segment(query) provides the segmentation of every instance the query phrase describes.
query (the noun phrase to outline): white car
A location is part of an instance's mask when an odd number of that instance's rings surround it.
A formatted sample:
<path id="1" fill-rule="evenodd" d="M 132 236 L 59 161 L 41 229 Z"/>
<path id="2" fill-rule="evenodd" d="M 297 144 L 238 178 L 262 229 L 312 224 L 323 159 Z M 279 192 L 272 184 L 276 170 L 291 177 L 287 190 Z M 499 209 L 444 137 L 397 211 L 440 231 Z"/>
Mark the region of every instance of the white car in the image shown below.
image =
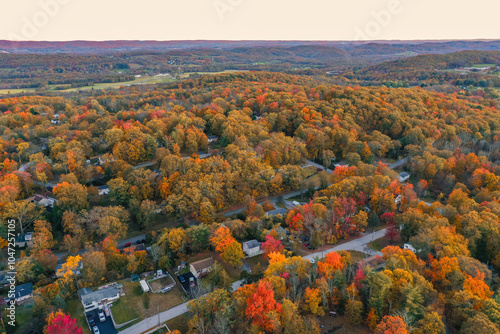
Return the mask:
<path id="1" fill-rule="evenodd" d="M 100 331 L 98 327 L 96 326 L 94 326 L 93 329 L 93 333 L 96 334 L 100 334 Z"/>
<path id="2" fill-rule="evenodd" d="M 315 260 L 314 259 L 310 259 L 310 261 L 313 265 L 315 262 Z"/>
<path id="3" fill-rule="evenodd" d="M 104 322 L 106 321 L 106 317 L 104 313 L 105 312 L 100 311 L 99 310 L 98 315 L 100 322 Z"/>
<path id="4" fill-rule="evenodd" d="M 294 201 L 292 202 L 293 206 L 297 206 L 301 204 L 300 203 L 296 201 Z"/>

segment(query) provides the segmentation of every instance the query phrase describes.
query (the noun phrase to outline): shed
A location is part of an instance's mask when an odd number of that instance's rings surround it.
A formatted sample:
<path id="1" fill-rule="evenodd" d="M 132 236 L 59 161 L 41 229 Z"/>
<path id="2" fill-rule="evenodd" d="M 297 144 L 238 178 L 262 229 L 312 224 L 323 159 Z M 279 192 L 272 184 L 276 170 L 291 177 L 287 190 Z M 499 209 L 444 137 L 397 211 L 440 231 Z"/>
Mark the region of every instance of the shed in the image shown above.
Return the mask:
<path id="1" fill-rule="evenodd" d="M 145 293 L 150 291 L 150 288 L 147 282 L 143 279 L 144 280 L 140 280 L 140 283 L 139 281 L 142 291 Z"/>

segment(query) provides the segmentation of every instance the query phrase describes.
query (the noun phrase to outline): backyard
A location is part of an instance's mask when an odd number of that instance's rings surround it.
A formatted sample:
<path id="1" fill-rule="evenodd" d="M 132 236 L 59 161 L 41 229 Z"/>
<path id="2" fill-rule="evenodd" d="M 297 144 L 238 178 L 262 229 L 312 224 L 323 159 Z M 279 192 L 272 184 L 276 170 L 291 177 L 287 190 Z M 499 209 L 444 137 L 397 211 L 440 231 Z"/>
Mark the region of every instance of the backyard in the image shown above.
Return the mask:
<path id="1" fill-rule="evenodd" d="M 174 286 L 168 293 L 153 293 L 151 292 L 144 294 L 141 289 L 139 282 L 131 282 L 129 279 L 118 282 L 123 284 L 123 290 L 125 294 L 117 301 L 113 303 L 111 310 L 116 323 L 119 324 L 138 318 L 140 320 L 152 316 L 158 312 L 162 312 L 186 301 L 184 293 L 178 285 Z"/>

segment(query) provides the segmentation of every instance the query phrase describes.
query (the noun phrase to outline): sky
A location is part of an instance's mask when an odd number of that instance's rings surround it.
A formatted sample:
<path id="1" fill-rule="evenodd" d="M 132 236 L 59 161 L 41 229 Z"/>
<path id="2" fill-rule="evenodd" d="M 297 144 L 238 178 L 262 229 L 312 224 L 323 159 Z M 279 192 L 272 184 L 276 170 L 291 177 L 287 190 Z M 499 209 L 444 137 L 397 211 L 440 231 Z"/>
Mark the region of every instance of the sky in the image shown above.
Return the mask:
<path id="1" fill-rule="evenodd" d="M 3 0 L 2 9 L 3 14 L 0 23 L 0 39 L 46 41 L 91 40 L 95 41 L 110 40 L 413 40 L 446 39 L 500 39 L 500 21 L 497 16 L 500 11 L 500 0 L 348 0 L 311 0 L 307 1 L 291 0 L 80 0 L 33 0 L 11 1 Z"/>

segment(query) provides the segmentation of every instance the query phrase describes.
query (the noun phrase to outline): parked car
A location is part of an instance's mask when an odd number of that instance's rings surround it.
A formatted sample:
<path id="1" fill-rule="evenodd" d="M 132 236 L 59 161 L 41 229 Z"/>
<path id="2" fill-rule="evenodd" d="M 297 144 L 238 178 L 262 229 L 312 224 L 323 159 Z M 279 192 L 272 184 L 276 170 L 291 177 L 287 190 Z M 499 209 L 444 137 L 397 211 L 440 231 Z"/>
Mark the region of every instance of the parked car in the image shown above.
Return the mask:
<path id="1" fill-rule="evenodd" d="M 106 317 L 103 311 L 99 311 L 98 314 L 98 315 L 100 322 L 104 322 L 106 321 Z"/>
<path id="2" fill-rule="evenodd" d="M 183 275 L 179 275 L 178 277 L 181 283 L 185 283 L 186 280 L 185 279 Z"/>
<path id="3" fill-rule="evenodd" d="M 98 327 L 97 326 L 93 326 L 93 333 L 96 334 L 100 334 L 100 331 Z"/>
<path id="4" fill-rule="evenodd" d="M 165 293 L 171 290 L 173 288 L 171 287 L 165 287 L 160 290 L 161 293 Z"/>
<path id="5" fill-rule="evenodd" d="M 292 202 L 293 206 L 297 206 L 301 204 L 300 203 L 296 201 L 294 201 Z"/>
<path id="6" fill-rule="evenodd" d="M 190 285 L 190 287 L 194 287 L 195 286 L 195 282 L 194 277 L 190 277 L 189 279 Z"/>
<path id="7" fill-rule="evenodd" d="M 132 245 L 132 243 L 130 242 L 128 242 L 124 244 L 124 247 L 128 247 Z"/>
<path id="8" fill-rule="evenodd" d="M 91 327 L 95 325 L 95 321 L 93 317 L 90 315 L 88 317 L 88 322 Z"/>

